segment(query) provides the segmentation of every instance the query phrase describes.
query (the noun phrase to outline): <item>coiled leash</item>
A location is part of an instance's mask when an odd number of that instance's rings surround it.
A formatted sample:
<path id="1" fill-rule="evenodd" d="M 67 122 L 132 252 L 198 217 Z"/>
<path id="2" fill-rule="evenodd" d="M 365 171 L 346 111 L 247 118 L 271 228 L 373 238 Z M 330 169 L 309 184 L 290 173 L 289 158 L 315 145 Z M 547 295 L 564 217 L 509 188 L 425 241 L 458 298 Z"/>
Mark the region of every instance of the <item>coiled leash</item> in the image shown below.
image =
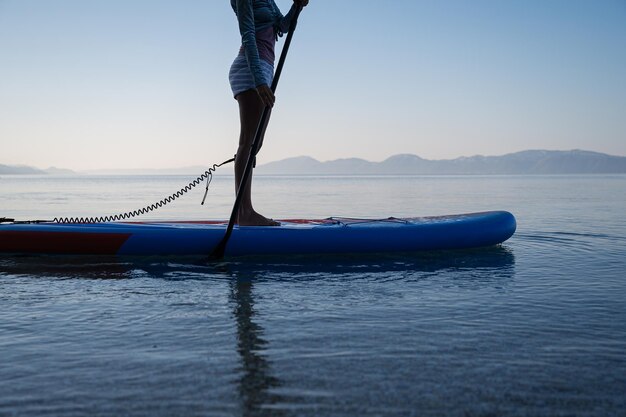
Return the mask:
<path id="1" fill-rule="evenodd" d="M 204 196 L 200 205 L 204 205 L 208 192 L 209 185 L 211 184 L 213 173 L 218 168 L 229 163 L 233 162 L 235 158 L 231 158 L 219 164 L 214 164 L 202 174 L 178 191 L 155 203 L 149 205 L 140 209 L 114 215 L 95 217 L 55 217 L 52 221 L 56 223 L 61 223 L 65 224 L 72 223 L 97 223 L 117 221 L 129 219 L 134 217 L 154 211 L 170 203 L 179 198 L 206 180 L 206 184 Z"/>

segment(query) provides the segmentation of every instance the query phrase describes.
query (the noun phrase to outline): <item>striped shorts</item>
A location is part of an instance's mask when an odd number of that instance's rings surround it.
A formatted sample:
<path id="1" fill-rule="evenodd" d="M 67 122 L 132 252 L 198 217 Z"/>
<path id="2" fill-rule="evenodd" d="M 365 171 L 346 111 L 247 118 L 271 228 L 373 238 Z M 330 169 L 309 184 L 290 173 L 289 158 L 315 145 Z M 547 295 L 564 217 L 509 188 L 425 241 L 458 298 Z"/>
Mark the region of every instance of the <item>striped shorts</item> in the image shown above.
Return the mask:
<path id="1" fill-rule="evenodd" d="M 246 59 L 245 55 L 239 54 L 232 63 L 229 73 L 229 80 L 233 95 L 235 97 L 239 94 L 245 91 L 256 88 L 253 78 Z M 273 65 L 262 59 L 260 61 L 264 77 L 267 81 L 268 85 L 270 85 L 273 79 L 274 70 Z"/>

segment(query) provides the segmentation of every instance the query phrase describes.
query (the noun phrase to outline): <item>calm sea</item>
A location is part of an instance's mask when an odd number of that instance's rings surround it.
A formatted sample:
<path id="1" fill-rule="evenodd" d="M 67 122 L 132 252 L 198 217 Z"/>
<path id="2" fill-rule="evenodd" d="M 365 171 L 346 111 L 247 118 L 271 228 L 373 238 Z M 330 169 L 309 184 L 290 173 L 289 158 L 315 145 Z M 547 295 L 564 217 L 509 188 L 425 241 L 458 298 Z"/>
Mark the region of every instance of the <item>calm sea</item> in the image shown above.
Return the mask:
<path id="1" fill-rule="evenodd" d="M 518 232 L 502 246 L 477 250 L 393 256 L 312 257 L 275 258 L 251 262 L 231 261 L 214 264 L 188 259 L 137 259 L 4 256 L 0 258 L 0 415 L 5 416 L 232 416 L 625 416 L 626 408 L 626 176 L 588 176 L 279 177 L 255 177 L 256 209 L 273 218 L 347 216 L 370 217 L 438 215 L 498 209 L 511 211 L 518 218 Z M 193 179 L 183 176 L 117 176 L 37 177 L 5 176 L 0 178 L 0 217 L 47 220 L 57 216 L 106 215 L 139 208 L 174 192 Z M 199 205 L 204 191 L 200 186 L 178 201 L 144 218 L 175 219 L 228 218 L 233 194 L 233 177 L 215 176 L 205 206 Z"/>

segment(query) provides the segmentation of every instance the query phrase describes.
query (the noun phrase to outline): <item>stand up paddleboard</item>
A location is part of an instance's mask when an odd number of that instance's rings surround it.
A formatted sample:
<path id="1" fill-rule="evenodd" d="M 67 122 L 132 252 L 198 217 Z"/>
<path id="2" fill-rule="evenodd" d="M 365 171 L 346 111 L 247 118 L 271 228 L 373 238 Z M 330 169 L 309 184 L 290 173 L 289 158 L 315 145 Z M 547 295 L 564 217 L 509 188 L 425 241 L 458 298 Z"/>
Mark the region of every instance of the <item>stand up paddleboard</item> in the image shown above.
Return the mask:
<path id="1" fill-rule="evenodd" d="M 503 242 L 512 236 L 516 228 L 516 220 L 511 213 L 504 211 L 486 212 L 433 217 L 369 219 L 331 218 L 320 220 L 281 220 L 281 226 L 234 226 L 225 254 L 226 257 L 254 255 L 365 253 L 406 252 L 432 250 L 460 249 L 492 246 Z M 39 254 L 142 255 L 208 255 L 223 238 L 228 221 L 171 222 L 153 222 L 64 223 L 44 222 L 8 222 L 0 224 L 0 253 Z"/>
<path id="2" fill-rule="evenodd" d="M 0 253 L 118 255 L 190 255 L 211 256 L 214 260 L 226 256 L 302 254 L 373 253 L 458 249 L 492 246 L 503 242 L 513 235 L 517 223 L 511 213 L 500 211 L 432 217 L 411 218 L 363 219 L 331 218 L 320 220 L 282 220 L 280 226 L 235 226 L 235 222 L 242 197 L 254 164 L 254 159 L 259 149 L 264 126 L 270 110 L 265 107 L 255 135 L 229 221 L 177 222 L 128 222 L 123 220 L 157 209 L 172 201 L 207 179 L 205 199 L 214 169 L 233 160 L 214 165 L 181 190 L 158 202 L 142 209 L 118 215 L 89 219 L 64 219 L 54 222 L 16 222 L 0 217 Z M 275 91 L 300 11 L 299 7 L 293 18 L 271 87 Z"/>

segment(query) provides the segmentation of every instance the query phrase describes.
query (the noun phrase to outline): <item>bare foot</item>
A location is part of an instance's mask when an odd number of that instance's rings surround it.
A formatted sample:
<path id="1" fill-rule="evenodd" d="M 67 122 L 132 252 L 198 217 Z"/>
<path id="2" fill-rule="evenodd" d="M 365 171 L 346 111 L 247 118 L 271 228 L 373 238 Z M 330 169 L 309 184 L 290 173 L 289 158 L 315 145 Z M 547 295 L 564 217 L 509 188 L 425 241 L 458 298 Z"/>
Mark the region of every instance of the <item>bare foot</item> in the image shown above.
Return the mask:
<path id="1" fill-rule="evenodd" d="M 256 212 L 252 211 L 247 213 L 239 213 L 237 225 L 238 224 L 241 226 L 279 226 L 280 222 L 267 218 Z"/>

